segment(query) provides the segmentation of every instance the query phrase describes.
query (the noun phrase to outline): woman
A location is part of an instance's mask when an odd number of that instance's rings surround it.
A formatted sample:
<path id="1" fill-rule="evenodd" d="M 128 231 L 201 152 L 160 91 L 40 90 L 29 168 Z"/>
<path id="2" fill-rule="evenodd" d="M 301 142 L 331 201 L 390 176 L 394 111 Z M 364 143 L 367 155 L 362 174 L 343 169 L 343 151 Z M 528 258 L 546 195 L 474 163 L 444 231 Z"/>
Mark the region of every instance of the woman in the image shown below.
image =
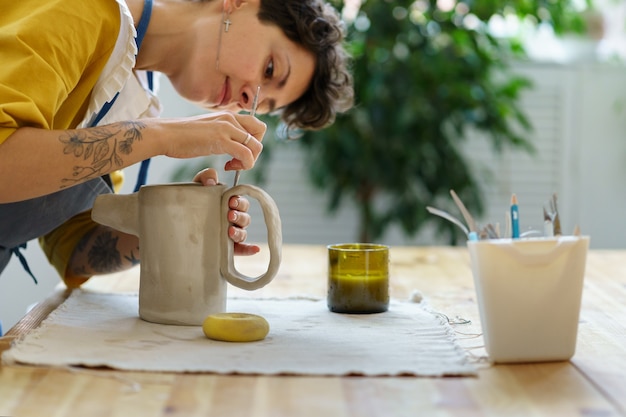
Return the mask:
<path id="1" fill-rule="evenodd" d="M 260 153 L 266 126 L 251 115 L 237 113 L 249 109 L 259 86 L 258 113 L 277 112 L 289 127 L 319 129 L 332 122 L 337 112 L 347 110 L 352 102 L 351 78 L 347 72 L 339 21 L 333 9 L 321 0 L 216 0 L 208 1 L 152 0 L 23 0 L 6 4 L 0 17 L 0 176 L 6 180 L 0 183 L 0 272 L 20 245 L 38 236 L 47 255 L 68 286 L 75 287 L 91 275 L 125 269 L 139 261 L 137 238 L 93 223 L 88 210 L 97 196 L 120 184 L 118 170 L 159 154 L 182 159 L 215 154 L 230 154 L 225 170 L 251 169 Z M 159 102 L 149 91 L 150 73 L 145 71 L 161 71 L 182 96 L 213 111 L 206 115 L 175 119 L 158 119 Z M 244 243 L 249 220 L 247 199 L 232 198 L 228 216 L 233 225 L 228 232 L 238 254 L 255 254 L 260 248 Z M 210 186 L 218 181 L 216 170 L 208 169 L 197 174 L 194 180 Z M 137 42 L 141 48 L 136 52 L 134 27 L 138 28 Z"/>

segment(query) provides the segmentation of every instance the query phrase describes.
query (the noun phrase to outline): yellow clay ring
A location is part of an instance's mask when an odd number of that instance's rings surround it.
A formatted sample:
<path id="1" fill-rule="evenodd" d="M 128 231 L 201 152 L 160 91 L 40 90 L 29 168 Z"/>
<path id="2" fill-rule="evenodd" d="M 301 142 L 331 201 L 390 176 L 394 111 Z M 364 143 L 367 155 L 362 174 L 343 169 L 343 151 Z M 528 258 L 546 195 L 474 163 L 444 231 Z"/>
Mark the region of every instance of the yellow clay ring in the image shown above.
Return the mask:
<path id="1" fill-rule="evenodd" d="M 216 313 L 206 317 L 202 325 L 203 331 L 207 338 L 220 341 L 231 342 L 249 342 L 263 340 L 269 332 L 269 324 L 264 317 L 247 313 Z"/>

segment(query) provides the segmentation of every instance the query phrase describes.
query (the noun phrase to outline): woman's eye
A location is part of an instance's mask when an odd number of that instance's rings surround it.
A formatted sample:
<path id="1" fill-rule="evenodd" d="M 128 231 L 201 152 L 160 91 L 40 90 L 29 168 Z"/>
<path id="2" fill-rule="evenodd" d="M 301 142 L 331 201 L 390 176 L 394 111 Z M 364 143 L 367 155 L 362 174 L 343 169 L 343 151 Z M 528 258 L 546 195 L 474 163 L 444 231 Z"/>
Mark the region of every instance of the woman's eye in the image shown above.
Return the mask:
<path id="1" fill-rule="evenodd" d="M 274 69 L 274 65 L 273 60 L 270 60 L 265 70 L 265 78 L 270 79 L 273 77 Z"/>

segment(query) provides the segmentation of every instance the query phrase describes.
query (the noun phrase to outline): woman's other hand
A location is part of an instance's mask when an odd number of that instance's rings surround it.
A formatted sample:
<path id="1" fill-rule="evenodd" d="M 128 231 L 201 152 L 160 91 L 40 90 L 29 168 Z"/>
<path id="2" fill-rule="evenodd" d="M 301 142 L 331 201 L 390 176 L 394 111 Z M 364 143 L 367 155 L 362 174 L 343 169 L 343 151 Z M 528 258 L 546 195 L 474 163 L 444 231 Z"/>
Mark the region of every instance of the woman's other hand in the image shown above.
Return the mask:
<path id="1" fill-rule="evenodd" d="M 228 219 L 231 224 L 228 229 L 229 238 L 234 241 L 234 253 L 237 255 L 252 255 L 258 253 L 261 249 L 256 245 L 245 244 L 244 242 L 247 237 L 247 232 L 245 229 L 251 224 L 251 217 L 247 212 L 250 206 L 249 200 L 241 196 L 232 196 L 229 200 L 229 206 Z M 193 181 L 206 186 L 210 186 L 218 184 L 218 175 L 216 170 L 212 168 L 207 168 L 196 174 Z"/>

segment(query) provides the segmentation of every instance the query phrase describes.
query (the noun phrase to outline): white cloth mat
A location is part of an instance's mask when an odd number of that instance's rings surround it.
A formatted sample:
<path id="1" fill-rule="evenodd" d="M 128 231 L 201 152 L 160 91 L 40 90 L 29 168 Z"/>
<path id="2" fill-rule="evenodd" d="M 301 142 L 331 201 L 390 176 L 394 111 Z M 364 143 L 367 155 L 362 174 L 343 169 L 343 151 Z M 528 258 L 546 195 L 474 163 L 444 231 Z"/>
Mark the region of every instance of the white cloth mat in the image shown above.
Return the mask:
<path id="1" fill-rule="evenodd" d="M 476 369 L 467 359 L 465 351 L 457 344 L 454 332 L 444 319 L 415 303 L 392 302 L 387 313 L 361 315 L 336 314 L 328 311 L 325 300 L 302 298 L 274 299 L 229 299 L 227 311 L 260 314 L 270 323 L 270 332 L 266 340 L 250 343 L 228 343 L 209 340 L 204 336 L 201 327 L 160 325 L 143 321 L 138 316 L 138 299 L 136 295 L 102 294 L 77 290 L 37 328 L 17 341 L 2 357 L 3 362 L 53 366 L 107 367 L 122 370 L 176 372 L 259 374 L 392 376 L 397 375 L 427 376 L 476 375 Z"/>

